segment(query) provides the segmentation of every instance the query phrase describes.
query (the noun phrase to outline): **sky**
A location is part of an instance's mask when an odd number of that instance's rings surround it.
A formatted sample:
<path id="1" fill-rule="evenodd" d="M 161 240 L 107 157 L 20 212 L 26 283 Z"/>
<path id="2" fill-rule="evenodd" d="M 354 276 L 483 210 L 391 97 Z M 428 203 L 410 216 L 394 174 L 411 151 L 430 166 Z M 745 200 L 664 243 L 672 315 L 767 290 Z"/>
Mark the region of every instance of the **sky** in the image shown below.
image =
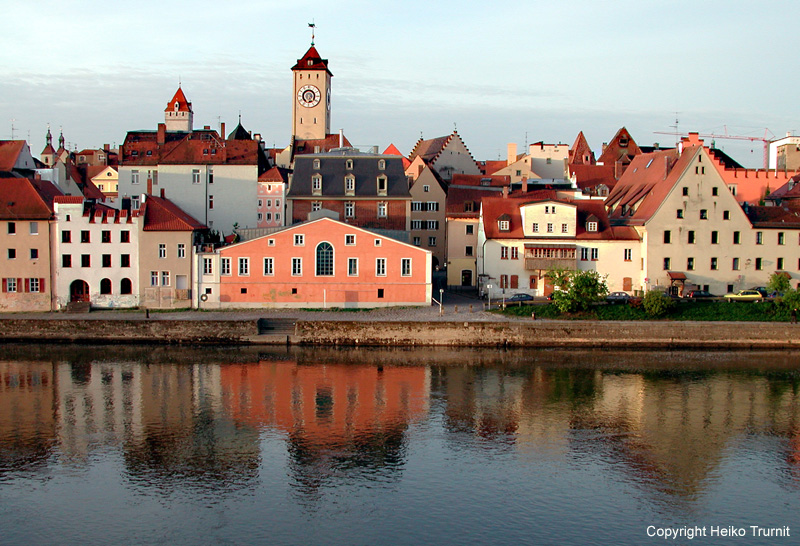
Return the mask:
<path id="1" fill-rule="evenodd" d="M 385 147 L 392 143 L 407 155 L 418 139 L 449 135 L 455 127 L 477 160 L 505 159 L 508 143 L 546 142 L 571 144 L 582 130 L 596 153 L 624 125 L 639 145 L 675 145 L 675 124 L 679 131 L 778 139 L 791 130 L 800 135 L 797 94 L 800 84 L 793 38 L 800 15 L 800 2 L 777 0 L 758 2 L 734 0 L 611 1 L 406 1 L 291 2 L 268 0 L 131 2 L 0 0 L 3 53 L 0 57 L 0 139 L 28 139 L 35 157 L 42 151 L 49 123 L 55 140 L 62 129 L 69 147 L 81 149 L 120 144 L 129 130 L 155 129 L 179 83 L 193 105 L 195 128 L 223 123 L 232 131 L 241 113 L 244 128 L 262 135 L 268 146 L 285 147 L 291 135 L 292 67 L 309 47 L 312 20 L 316 25 L 315 45 L 332 72 L 332 131 L 342 130 L 353 145 Z M 746 167 L 761 167 L 764 147 L 760 140 L 716 139 L 714 143 Z"/>

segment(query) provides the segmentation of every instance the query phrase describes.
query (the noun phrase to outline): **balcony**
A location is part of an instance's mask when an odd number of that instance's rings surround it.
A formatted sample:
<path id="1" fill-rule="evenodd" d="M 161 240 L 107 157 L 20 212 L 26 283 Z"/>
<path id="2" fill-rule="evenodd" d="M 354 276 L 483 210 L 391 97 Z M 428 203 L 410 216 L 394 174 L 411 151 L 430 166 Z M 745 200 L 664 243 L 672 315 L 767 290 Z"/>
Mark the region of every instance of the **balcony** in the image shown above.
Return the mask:
<path id="1" fill-rule="evenodd" d="M 524 257 L 526 270 L 547 270 L 555 268 L 560 268 L 572 270 L 577 269 L 577 250 L 575 245 L 526 245 Z"/>

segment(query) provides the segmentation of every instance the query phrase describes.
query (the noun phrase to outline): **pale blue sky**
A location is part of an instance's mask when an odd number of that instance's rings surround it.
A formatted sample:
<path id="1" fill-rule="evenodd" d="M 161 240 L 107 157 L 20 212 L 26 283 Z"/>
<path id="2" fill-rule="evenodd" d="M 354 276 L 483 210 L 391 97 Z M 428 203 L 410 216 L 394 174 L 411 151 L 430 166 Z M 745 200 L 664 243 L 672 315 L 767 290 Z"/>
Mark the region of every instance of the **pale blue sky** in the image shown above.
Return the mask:
<path id="1" fill-rule="evenodd" d="M 0 0 L 4 52 L 0 60 L 0 138 L 11 138 L 12 117 L 16 138 L 29 138 L 35 155 L 42 150 L 48 122 L 56 138 L 61 125 L 68 142 L 83 148 L 121 142 L 128 130 L 155 128 L 180 79 L 195 112 L 195 127 L 223 122 L 232 130 L 240 110 L 245 128 L 262 134 L 268 145 L 286 146 L 291 132 L 292 66 L 309 46 L 311 18 L 317 23 L 316 46 L 333 73 L 332 129 L 343 129 L 353 144 L 385 146 L 392 142 L 407 154 L 422 133 L 426 139 L 451 133 L 454 123 L 477 159 L 505 157 L 507 142 L 539 141 L 571 143 L 582 129 L 595 151 L 625 125 L 639 144 L 674 143 L 674 137 L 653 132 L 671 130 L 677 111 L 681 131 L 723 132 L 761 136 L 768 127 L 776 137 L 800 128 L 796 92 L 800 88 L 793 33 L 800 16 L 800 3 L 793 1 L 648 1 L 494 2 L 446 1 L 365 2 L 192 1 L 130 2 Z M 761 145 L 719 140 L 717 144 L 747 166 L 761 165 Z"/>

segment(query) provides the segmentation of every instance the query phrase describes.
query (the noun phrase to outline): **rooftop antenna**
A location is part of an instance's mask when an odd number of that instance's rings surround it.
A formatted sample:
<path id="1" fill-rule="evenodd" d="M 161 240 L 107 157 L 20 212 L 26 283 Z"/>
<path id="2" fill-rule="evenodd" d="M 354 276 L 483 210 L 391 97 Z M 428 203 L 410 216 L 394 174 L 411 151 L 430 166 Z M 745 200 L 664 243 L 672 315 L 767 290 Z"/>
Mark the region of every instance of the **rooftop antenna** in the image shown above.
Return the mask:
<path id="1" fill-rule="evenodd" d="M 15 132 L 14 122 L 16 121 L 15 118 L 11 118 L 11 140 L 14 140 L 14 130 Z"/>
<path id="2" fill-rule="evenodd" d="M 675 111 L 675 121 L 674 125 L 670 125 L 669 127 L 674 129 L 674 132 L 676 140 L 676 147 L 678 146 L 680 134 L 678 129 L 679 127 L 679 123 L 678 116 L 679 112 Z"/>
<path id="3" fill-rule="evenodd" d="M 457 132 L 457 126 L 456 122 L 452 123 L 454 124 L 454 132 Z"/>
<path id="4" fill-rule="evenodd" d="M 525 139 L 524 149 L 527 149 L 528 147 L 528 133 L 529 132 L 525 131 Z"/>
<path id="5" fill-rule="evenodd" d="M 315 30 L 316 26 L 314 22 L 314 20 L 312 17 L 312 22 L 307 25 L 312 29 L 311 46 L 315 46 Z"/>

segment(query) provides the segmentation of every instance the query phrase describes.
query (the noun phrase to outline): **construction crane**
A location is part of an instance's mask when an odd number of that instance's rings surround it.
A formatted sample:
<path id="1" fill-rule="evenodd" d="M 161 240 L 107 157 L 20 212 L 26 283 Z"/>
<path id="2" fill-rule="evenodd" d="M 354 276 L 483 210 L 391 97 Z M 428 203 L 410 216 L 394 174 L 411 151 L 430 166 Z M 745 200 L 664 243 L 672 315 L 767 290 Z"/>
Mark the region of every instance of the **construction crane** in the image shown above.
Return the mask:
<path id="1" fill-rule="evenodd" d="M 763 143 L 763 161 L 764 169 L 769 169 L 769 146 L 774 138 L 774 134 L 767 128 L 765 128 L 763 137 L 756 136 L 736 135 L 729 134 L 726 125 L 723 125 L 723 134 L 713 133 L 707 133 L 703 134 L 697 133 L 700 138 L 710 138 L 714 140 L 719 139 L 742 140 L 753 142 L 759 141 Z M 685 137 L 689 134 L 680 133 L 676 132 L 655 132 L 655 134 L 666 134 Z"/>

